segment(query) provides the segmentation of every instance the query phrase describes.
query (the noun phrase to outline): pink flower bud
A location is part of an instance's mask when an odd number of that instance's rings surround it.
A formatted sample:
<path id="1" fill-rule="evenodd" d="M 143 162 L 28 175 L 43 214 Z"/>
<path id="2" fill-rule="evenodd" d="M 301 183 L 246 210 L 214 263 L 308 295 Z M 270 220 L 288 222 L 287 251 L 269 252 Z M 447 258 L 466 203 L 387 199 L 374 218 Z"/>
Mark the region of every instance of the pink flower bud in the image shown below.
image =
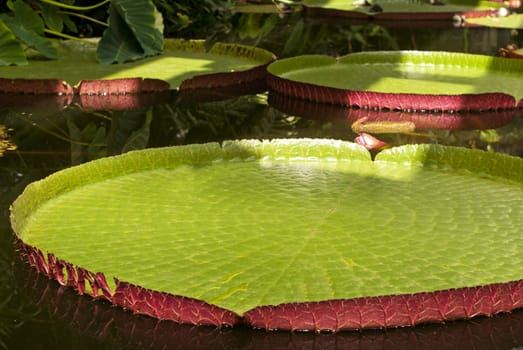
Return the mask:
<path id="1" fill-rule="evenodd" d="M 380 140 L 369 134 L 365 133 L 360 133 L 358 137 L 355 138 L 355 143 L 364 146 L 367 150 L 380 149 L 385 147 L 389 145 L 387 143 Z"/>

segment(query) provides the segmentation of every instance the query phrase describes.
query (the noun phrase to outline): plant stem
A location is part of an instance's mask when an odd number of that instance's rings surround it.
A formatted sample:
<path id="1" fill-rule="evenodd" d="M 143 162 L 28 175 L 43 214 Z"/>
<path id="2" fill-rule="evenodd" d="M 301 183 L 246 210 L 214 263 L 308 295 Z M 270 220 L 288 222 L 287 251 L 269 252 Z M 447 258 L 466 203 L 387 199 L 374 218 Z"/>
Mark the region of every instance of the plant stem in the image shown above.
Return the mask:
<path id="1" fill-rule="evenodd" d="M 51 5 L 55 6 L 72 10 L 81 11 L 86 11 L 94 9 L 101 6 L 111 1 L 109 0 L 104 0 L 101 2 L 97 4 L 89 6 L 77 6 L 64 4 L 53 0 L 41 0 L 41 2 Z"/>
<path id="2" fill-rule="evenodd" d="M 96 19 L 85 15 L 79 14 L 75 12 L 65 11 L 59 11 L 60 14 L 63 14 L 71 16 L 75 16 L 93 22 L 102 26 L 108 27 L 109 26 L 108 23 L 101 21 L 100 21 Z"/>
<path id="3" fill-rule="evenodd" d="M 83 42 L 91 44 L 95 45 L 94 44 L 93 42 L 86 39 L 80 38 L 62 33 L 60 32 L 54 31 L 46 28 L 45 30 L 44 28 L 44 32 L 49 34 L 64 38 Z"/>

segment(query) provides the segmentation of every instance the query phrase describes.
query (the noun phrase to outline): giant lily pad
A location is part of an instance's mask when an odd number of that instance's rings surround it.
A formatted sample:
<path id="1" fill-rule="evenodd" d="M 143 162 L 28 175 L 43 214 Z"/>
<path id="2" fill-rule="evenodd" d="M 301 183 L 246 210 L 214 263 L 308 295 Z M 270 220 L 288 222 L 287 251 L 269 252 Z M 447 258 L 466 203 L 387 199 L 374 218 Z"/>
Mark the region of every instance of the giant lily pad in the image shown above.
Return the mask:
<path id="1" fill-rule="evenodd" d="M 103 298 L 123 307 L 161 319 L 198 324 L 230 325 L 245 324 L 260 328 L 322 330 L 403 326 L 506 312 L 523 306 L 522 254 L 523 200 L 523 159 L 467 149 L 428 145 L 398 147 L 382 152 L 373 161 L 364 147 L 335 140 L 300 140 L 240 141 L 144 150 L 104 159 L 67 169 L 28 186 L 12 206 L 11 219 L 23 256 L 36 269 L 81 293 Z"/>
<path id="2" fill-rule="evenodd" d="M 461 16 L 466 18 L 477 17 L 495 16 L 498 15 L 498 9 L 503 7 L 503 3 L 492 1 L 471 1 L 449 0 L 438 1 L 438 5 L 432 5 L 430 0 L 424 1 L 389 0 L 381 1 L 367 1 L 366 3 L 356 0 L 352 1 L 348 0 L 303 0 L 304 9 L 309 15 L 336 16 L 361 19 L 392 20 L 452 20 L 455 15 Z"/>
<path id="3" fill-rule="evenodd" d="M 265 65 L 274 59 L 274 55 L 265 50 L 243 45 L 219 43 L 207 50 L 203 40 L 192 40 L 166 39 L 163 54 L 142 60 L 116 65 L 101 64 L 96 61 L 96 48 L 94 44 L 77 43 L 68 41 L 58 43 L 61 54 L 58 60 L 49 61 L 38 59 L 30 60 L 29 65 L 0 67 L 0 77 L 12 79 L 24 78 L 39 79 L 62 79 L 72 86 L 83 80 L 103 80 L 127 78 L 137 78 L 160 79 L 168 82 L 171 89 L 179 88 L 183 81 L 185 88 L 215 87 L 239 84 L 265 78 Z M 29 88 L 27 93 L 34 93 Z"/>
<path id="4" fill-rule="evenodd" d="M 338 58 L 320 55 L 308 55 L 279 60 L 269 65 L 268 87 L 280 93 L 312 101 L 368 108 L 425 111 L 448 111 L 510 109 L 516 108 L 516 100 L 523 98 L 523 88 L 521 81 L 523 74 L 523 61 L 488 56 L 446 52 L 400 51 L 358 52 Z"/>

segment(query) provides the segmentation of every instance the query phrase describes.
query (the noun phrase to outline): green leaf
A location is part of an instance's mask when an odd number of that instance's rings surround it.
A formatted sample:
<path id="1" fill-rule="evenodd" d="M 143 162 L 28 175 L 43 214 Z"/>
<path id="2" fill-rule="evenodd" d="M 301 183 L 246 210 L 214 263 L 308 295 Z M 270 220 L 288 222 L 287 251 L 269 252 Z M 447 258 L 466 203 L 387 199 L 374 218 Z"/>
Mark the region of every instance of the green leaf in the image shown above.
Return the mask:
<path id="1" fill-rule="evenodd" d="M 25 30 L 34 32 L 40 36 L 44 36 L 44 23 L 41 17 L 27 4 L 21 0 L 14 1 L 14 12 L 16 21 L 18 22 L 20 26 L 24 27 Z"/>
<path id="2" fill-rule="evenodd" d="M 74 33 L 78 33 L 78 29 L 74 21 L 73 22 L 69 16 L 63 16 L 62 19 L 65 26 L 68 29 L 72 32 Z"/>
<path id="3" fill-rule="evenodd" d="M 25 55 L 24 51 L 22 47 L 17 39 L 10 29 L 0 19 L 0 65 L 26 65 L 28 62 Z"/>
<path id="4" fill-rule="evenodd" d="M 102 63 L 122 63 L 160 54 L 163 49 L 163 40 L 162 33 L 157 29 L 161 26 L 158 21 L 158 13 L 151 1 L 145 1 L 116 0 L 111 2 L 109 13 L 109 28 L 105 31 L 99 44 L 97 53 L 98 61 Z"/>
<path id="5" fill-rule="evenodd" d="M 1 13 L 0 18 L 10 29 L 20 41 L 43 54 L 46 58 L 53 59 L 58 59 L 58 51 L 52 44 L 51 40 L 43 36 L 44 34 L 44 23 L 38 14 L 28 5 L 20 0 L 18 0 L 13 3 L 15 18 Z"/>
<path id="6" fill-rule="evenodd" d="M 119 13 L 128 25 L 143 49 L 145 56 L 152 56 L 161 53 L 163 48 L 163 38 L 162 34 L 158 28 L 163 26 L 163 22 L 158 20 L 161 16 L 154 5 L 151 0 L 143 0 L 139 1 L 133 0 L 113 0 L 112 3 L 114 3 Z"/>
<path id="7" fill-rule="evenodd" d="M 97 56 L 98 62 L 107 64 L 116 63 L 122 63 L 137 60 L 145 57 L 144 51 L 127 24 L 116 9 L 112 2 L 109 11 L 109 28 L 105 30 L 103 35 L 97 47 Z"/>
<path id="8" fill-rule="evenodd" d="M 145 123 L 137 130 L 133 131 L 122 149 L 122 153 L 128 152 L 134 150 L 140 150 L 146 148 L 149 141 L 150 133 L 150 126 L 152 119 L 152 109 L 149 109 L 146 114 Z"/>
<path id="9" fill-rule="evenodd" d="M 59 11 L 58 7 L 49 5 L 43 4 L 42 9 L 42 15 L 46 25 L 50 29 L 57 32 L 62 32 L 64 27 L 64 23 L 63 18 Z"/>
<path id="10" fill-rule="evenodd" d="M 124 153 L 132 149 L 142 149 L 147 145 L 149 138 L 150 124 L 152 117 L 152 111 L 144 112 L 140 110 L 136 111 L 132 111 L 116 112 L 113 114 L 111 126 L 108 139 L 108 151 L 112 154 Z"/>
<path id="11" fill-rule="evenodd" d="M 57 49 L 53 45 L 51 40 L 45 37 L 41 36 L 37 33 L 25 27 L 19 22 L 15 19 L 4 14 L 0 14 L 0 19 L 11 29 L 18 39 L 28 46 L 38 51 L 43 54 L 46 58 L 53 59 L 58 59 L 58 53 Z"/>
<path id="12" fill-rule="evenodd" d="M 97 159 L 103 157 L 107 155 L 107 133 L 105 127 L 99 127 L 95 129 L 95 133 L 93 137 L 91 142 L 87 148 L 88 159 L 92 160 L 93 159 Z"/>

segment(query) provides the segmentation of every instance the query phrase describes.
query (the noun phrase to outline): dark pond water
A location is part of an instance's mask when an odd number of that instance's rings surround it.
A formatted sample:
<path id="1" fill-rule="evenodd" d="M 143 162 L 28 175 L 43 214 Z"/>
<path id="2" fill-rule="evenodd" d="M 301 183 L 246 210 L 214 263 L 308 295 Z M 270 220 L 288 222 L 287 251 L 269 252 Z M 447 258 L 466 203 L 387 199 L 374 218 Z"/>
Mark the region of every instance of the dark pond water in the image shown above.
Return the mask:
<path id="1" fill-rule="evenodd" d="M 17 147 L 17 151 L 6 151 L 0 159 L 0 349 L 162 349 L 167 348 L 196 349 L 523 349 L 523 312 L 444 324 L 382 331 L 346 332 L 331 334 L 268 332 L 245 329 L 222 329 L 186 326 L 139 316 L 77 295 L 34 273 L 18 261 L 9 222 L 9 205 L 29 183 L 58 170 L 96 158 L 142 148 L 247 138 L 305 137 L 353 140 L 355 136 L 346 110 L 333 108 L 324 109 L 263 93 L 207 102 L 198 102 L 203 96 L 182 97 L 175 91 L 160 104 L 129 111 L 85 111 L 75 103 L 66 108 L 59 107 L 63 101 L 39 101 L 36 107 L 28 106 L 28 99 L 18 102 L 11 98 L 3 99 L 0 108 L 0 124 L 12 130 L 2 130 Z M 308 53 L 323 53 L 338 55 L 364 50 L 393 49 L 442 50 L 495 55 L 499 48 L 511 43 L 522 44 L 522 35 L 517 31 L 482 28 L 455 28 L 448 25 L 413 27 L 404 22 L 388 26 L 329 22 L 324 19 L 303 18 L 299 13 L 290 16 L 266 15 L 235 15 L 233 31 L 218 39 L 262 46 L 282 57 Z M 427 142 L 486 149 L 523 156 L 523 122 L 519 115 L 511 115 L 502 123 L 483 130 L 428 130 L 414 134 L 387 134 L 379 137 L 392 145 Z"/>

